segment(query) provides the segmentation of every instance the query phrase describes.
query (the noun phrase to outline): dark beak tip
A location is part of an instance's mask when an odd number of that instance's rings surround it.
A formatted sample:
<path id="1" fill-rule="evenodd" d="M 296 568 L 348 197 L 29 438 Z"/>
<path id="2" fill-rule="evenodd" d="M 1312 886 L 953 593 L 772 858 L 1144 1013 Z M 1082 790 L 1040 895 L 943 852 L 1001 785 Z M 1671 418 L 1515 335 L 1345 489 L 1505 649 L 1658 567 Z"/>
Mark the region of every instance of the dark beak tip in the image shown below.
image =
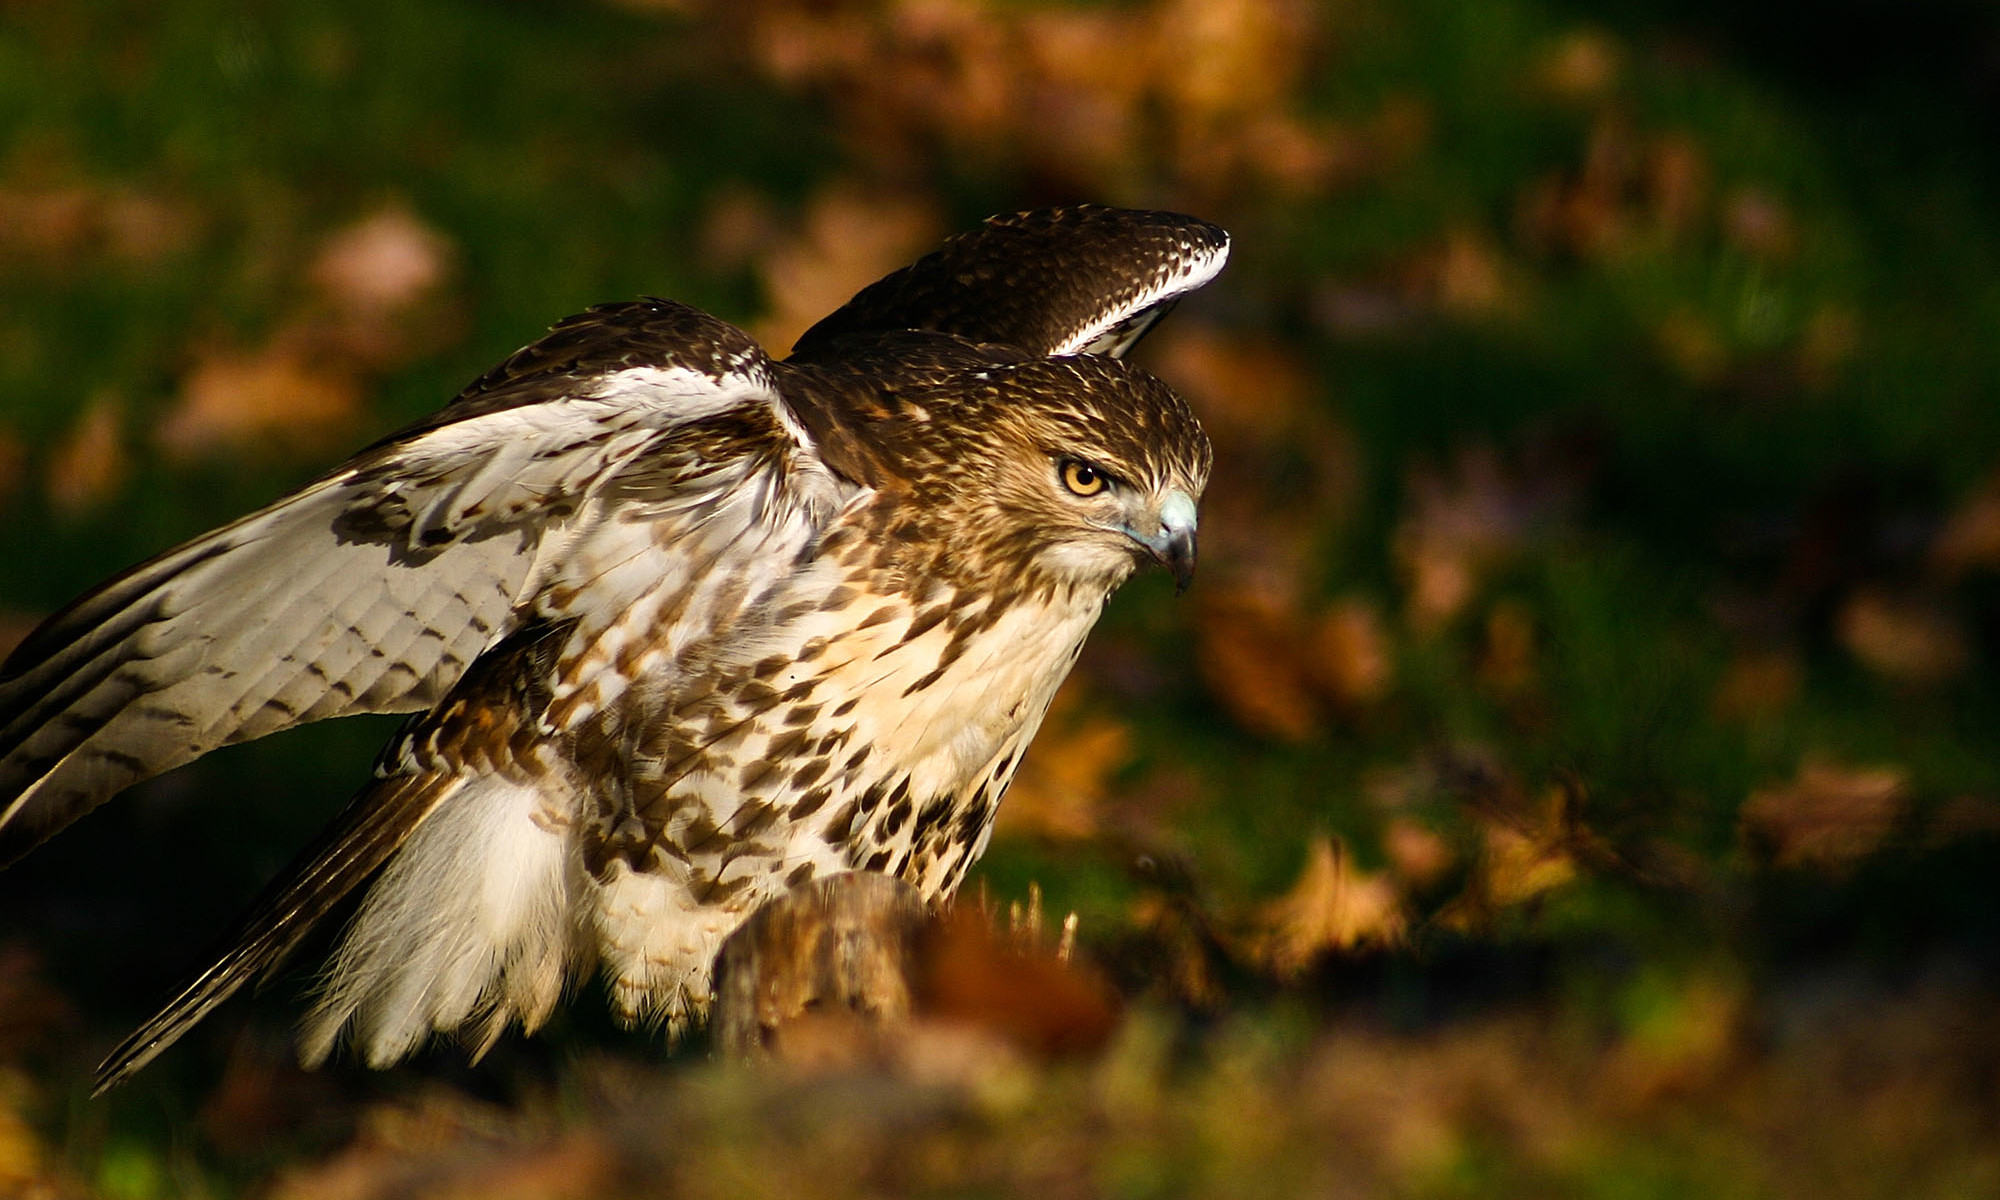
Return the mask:
<path id="1" fill-rule="evenodd" d="M 1196 567 L 1196 553 L 1193 538 L 1173 540 L 1162 561 L 1174 577 L 1176 584 L 1176 596 L 1184 595 L 1192 585 Z"/>

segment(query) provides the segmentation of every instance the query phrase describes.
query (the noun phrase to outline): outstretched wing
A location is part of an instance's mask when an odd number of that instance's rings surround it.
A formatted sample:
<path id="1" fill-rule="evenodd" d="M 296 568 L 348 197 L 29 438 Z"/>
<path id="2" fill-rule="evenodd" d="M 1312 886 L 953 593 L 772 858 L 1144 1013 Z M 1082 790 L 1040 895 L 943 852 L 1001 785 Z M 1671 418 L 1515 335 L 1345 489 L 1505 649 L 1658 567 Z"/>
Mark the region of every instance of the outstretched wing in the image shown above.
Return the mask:
<path id="1" fill-rule="evenodd" d="M 938 250 L 872 284 L 800 337 L 793 349 L 793 359 L 812 360 L 834 352 L 838 341 L 855 335 L 915 330 L 955 334 L 974 341 L 1005 343 L 1038 355 L 1100 354 L 1121 358 L 1179 298 L 1212 280 L 1226 262 L 1230 239 L 1221 228 L 1184 215 L 1077 205 L 993 217 L 977 230 L 951 238 Z"/>
<path id="2" fill-rule="evenodd" d="M 773 414 L 790 430 L 764 355 L 747 335 L 686 305 L 649 300 L 602 307 L 568 320 L 474 385 L 452 405 L 269 507 L 166 553 L 83 596 L 32 633 L 0 668 L 0 862 L 11 861 L 120 790 L 214 749 L 329 716 L 417 710 L 435 704 L 476 656 L 508 634 L 516 611 L 569 543 L 599 519 L 597 500 L 682 427 L 742 408 Z"/>

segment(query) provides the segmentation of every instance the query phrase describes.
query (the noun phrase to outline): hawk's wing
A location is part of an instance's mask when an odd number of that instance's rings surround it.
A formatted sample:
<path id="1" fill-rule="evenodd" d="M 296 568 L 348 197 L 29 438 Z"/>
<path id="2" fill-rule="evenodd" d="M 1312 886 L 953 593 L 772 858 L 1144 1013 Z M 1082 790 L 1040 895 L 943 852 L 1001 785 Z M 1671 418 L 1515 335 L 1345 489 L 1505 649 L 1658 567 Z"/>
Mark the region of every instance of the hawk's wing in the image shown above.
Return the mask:
<path id="1" fill-rule="evenodd" d="M 1208 283 L 1222 268 L 1228 256 L 1229 235 L 1218 227 L 1181 214 L 1080 206 L 995 216 L 978 229 L 949 239 L 940 249 L 874 283 L 799 337 L 792 357 L 809 361 L 825 354 L 843 337 L 911 329 L 953 334 L 975 341 L 1005 343 L 1044 357 L 1091 352 L 1121 358 L 1180 297 Z"/>
<path id="2" fill-rule="evenodd" d="M 682 304 L 643 301 L 602 307 L 566 321 L 471 388 L 452 405 L 273 505 L 147 562 L 77 600 L 30 635 L 0 668 L 0 862 L 11 861 L 120 790 L 219 747 L 329 716 L 422 709 L 435 703 L 478 655 L 508 633 L 517 604 L 533 594 L 549 563 L 597 517 L 594 501 L 684 427 L 745 408 L 793 432 L 761 351 L 746 334 Z M 673 486 L 649 467 L 639 470 L 648 490 Z"/>

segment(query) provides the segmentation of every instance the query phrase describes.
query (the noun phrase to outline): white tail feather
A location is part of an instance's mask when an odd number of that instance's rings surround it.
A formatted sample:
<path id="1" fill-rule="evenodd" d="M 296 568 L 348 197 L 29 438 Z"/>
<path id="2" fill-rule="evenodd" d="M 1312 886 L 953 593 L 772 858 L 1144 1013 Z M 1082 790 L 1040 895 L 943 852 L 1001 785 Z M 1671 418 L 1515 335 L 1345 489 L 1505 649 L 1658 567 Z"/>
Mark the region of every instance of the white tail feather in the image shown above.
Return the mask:
<path id="1" fill-rule="evenodd" d="M 471 1025 L 477 1052 L 483 1052 L 512 1021 L 530 1033 L 545 1021 L 559 997 L 574 943 L 569 841 L 560 824 L 546 819 L 548 800 L 536 789 L 491 777 L 463 781 L 389 862 L 348 929 L 326 973 L 327 982 L 302 1031 L 299 1055 L 310 1066 L 324 1061 L 345 1029 L 370 1066 L 385 1067 L 413 1052 L 429 1034 Z"/>

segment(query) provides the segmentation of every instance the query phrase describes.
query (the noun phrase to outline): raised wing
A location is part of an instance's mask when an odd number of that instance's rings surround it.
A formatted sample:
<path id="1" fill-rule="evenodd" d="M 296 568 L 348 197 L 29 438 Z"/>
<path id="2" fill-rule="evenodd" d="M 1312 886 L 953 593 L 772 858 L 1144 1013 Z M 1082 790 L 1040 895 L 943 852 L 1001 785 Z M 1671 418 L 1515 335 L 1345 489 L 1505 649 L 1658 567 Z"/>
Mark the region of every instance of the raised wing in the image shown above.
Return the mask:
<path id="1" fill-rule="evenodd" d="M 435 703 L 481 652 L 500 641 L 564 548 L 602 517 L 597 498 L 645 465 L 649 454 L 691 424 L 742 408 L 777 414 L 780 427 L 791 429 L 761 350 L 741 331 L 684 305 L 648 300 L 598 308 L 566 321 L 473 386 L 452 405 L 269 507 L 164 554 L 83 596 L 32 633 L 0 667 L 0 862 L 11 861 L 120 790 L 216 748 L 329 716 L 417 710 Z"/>
<path id="2" fill-rule="evenodd" d="M 810 361 L 830 354 L 842 338 L 914 329 L 954 334 L 979 342 L 1005 343 L 1038 355 L 1100 354 L 1121 358 L 1179 298 L 1212 280 L 1226 262 L 1230 239 L 1221 228 L 1180 214 L 1079 206 L 993 217 L 979 229 L 951 238 L 938 250 L 872 284 L 798 338 L 791 357 Z"/>

